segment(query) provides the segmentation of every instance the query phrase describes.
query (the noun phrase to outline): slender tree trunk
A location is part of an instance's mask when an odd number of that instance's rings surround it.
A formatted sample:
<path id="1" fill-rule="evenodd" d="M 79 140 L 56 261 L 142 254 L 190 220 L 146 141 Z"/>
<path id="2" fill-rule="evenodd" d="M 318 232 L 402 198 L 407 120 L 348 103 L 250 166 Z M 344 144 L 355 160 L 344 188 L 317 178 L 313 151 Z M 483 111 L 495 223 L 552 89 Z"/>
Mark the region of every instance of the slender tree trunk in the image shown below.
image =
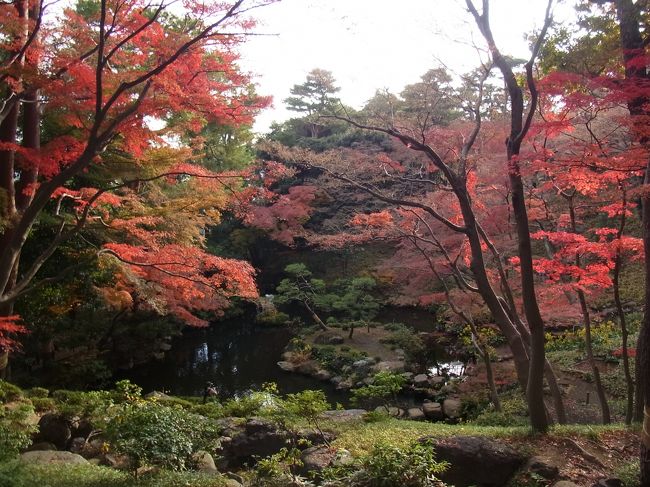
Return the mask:
<path id="1" fill-rule="evenodd" d="M 606 396 L 602 382 L 599 369 L 595 361 L 592 343 L 590 314 L 587 305 L 584 293 L 582 291 L 578 291 L 578 298 L 580 303 L 585 329 L 585 343 L 588 361 L 590 365 L 594 379 L 594 382 L 601 409 L 603 424 L 609 424 L 611 420 L 610 412 Z"/>
<path id="2" fill-rule="evenodd" d="M 578 290 L 577 294 L 581 309 L 585 333 L 585 344 L 587 355 L 587 359 L 591 368 L 594 379 L 594 382 L 601 409 L 602 419 L 603 424 L 609 424 L 611 420 L 610 412 L 605 392 L 602 383 L 599 369 L 596 363 L 593 353 L 593 344 L 591 332 L 591 324 L 590 313 L 587 304 L 585 295 L 582 290 Z M 575 193 L 570 195 L 562 195 L 567 199 L 569 206 L 569 212 L 572 232 L 577 235 L 577 223 L 574 199 Z M 575 253 L 575 264 L 577 268 L 582 268 L 580 253 Z"/>
<path id="3" fill-rule="evenodd" d="M 620 244 L 616 250 L 613 273 L 613 293 L 620 325 L 622 338 L 622 357 L 627 393 L 627 398 L 625 420 L 626 425 L 630 425 L 633 417 L 634 401 L 634 382 L 631 373 L 628 350 L 628 332 L 626 318 L 623 308 L 620 293 L 620 274 L 622 266 L 622 256 Z M 626 191 L 623 189 L 622 211 L 620 223 L 616 238 L 620 242 L 625 229 L 626 220 L 627 202 Z"/>
<path id="4" fill-rule="evenodd" d="M 491 361 L 489 351 L 483 342 L 480 336 L 477 327 L 471 319 L 466 321 L 470 327 L 472 335 L 472 342 L 482 358 L 486 367 L 486 376 L 490 392 L 491 400 L 494 405 L 496 411 L 500 412 L 502 409 L 498 393 L 494 379 L 494 375 Z"/>
<path id="5" fill-rule="evenodd" d="M 326 331 L 330 329 L 329 328 L 320 318 L 311 307 L 308 303 L 304 302 L 303 303 L 304 305 L 314 320 L 319 326 L 322 329 Z"/>

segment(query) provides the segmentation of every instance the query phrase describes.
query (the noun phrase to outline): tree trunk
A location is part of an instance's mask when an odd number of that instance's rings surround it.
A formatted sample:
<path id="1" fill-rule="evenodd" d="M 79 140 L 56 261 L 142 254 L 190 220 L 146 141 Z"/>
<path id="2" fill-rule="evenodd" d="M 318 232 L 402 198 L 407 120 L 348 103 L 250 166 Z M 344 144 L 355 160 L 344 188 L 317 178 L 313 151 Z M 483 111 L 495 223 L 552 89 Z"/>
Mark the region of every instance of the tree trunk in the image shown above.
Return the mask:
<path id="1" fill-rule="evenodd" d="M 304 305 L 314 320 L 319 326 L 322 330 L 326 331 L 330 329 L 329 328 L 320 318 L 310 306 L 307 302 L 303 302 Z"/>
<path id="2" fill-rule="evenodd" d="M 592 373 L 594 377 L 594 382 L 601 409 L 603 424 L 609 424 L 611 421 L 610 412 L 605 392 L 602 383 L 599 369 L 594 359 L 591 332 L 591 327 L 590 314 L 586 302 L 585 296 L 582 291 L 578 291 L 578 296 L 584 321 L 585 333 L 585 343 L 588 361 L 592 370 Z"/>
<path id="3" fill-rule="evenodd" d="M 481 339 L 479 332 L 474 322 L 471 319 L 466 321 L 470 327 L 472 338 L 472 342 L 484 361 L 486 368 L 486 376 L 490 392 L 491 400 L 497 412 L 501 412 L 502 409 L 496 385 L 494 381 L 494 376 L 489 351 Z"/>
<path id="4" fill-rule="evenodd" d="M 613 273 L 613 293 L 620 325 L 622 338 L 622 356 L 625 379 L 627 392 L 625 422 L 628 426 L 631 424 L 633 416 L 634 400 L 634 381 L 631 374 L 628 350 L 628 332 L 626 319 L 620 295 L 620 273 L 622 266 L 622 258 L 620 246 L 618 246 L 616 252 Z M 625 230 L 627 203 L 626 193 L 623 189 L 623 205 L 620 224 L 617 234 L 617 241 L 621 239 Z"/>
<path id="5" fill-rule="evenodd" d="M 642 399 L 643 407 L 643 424 L 640 451 L 640 475 L 642 487 L 650 487 L 650 386 L 648 382 L 650 378 L 650 257 L 650 198 L 648 192 L 650 185 L 650 159 L 647 163 L 641 194 L 643 238 L 645 259 L 644 265 L 645 277 L 645 307 L 644 316 L 639 334 L 636 359 L 638 387 L 638 399 Z M 646 83 L 650 75 L 646 68 L 646 62 L 638 63 L 638 58 L 645 55 L 645 43 L 641 34 L 639 10 L 633 0 L 616 0 L 616 5 L 619 24 L 620 38 L 625 67 L 625 77 L 627 81 Z M 646 148 L 650 146 L 646 130 L 648 111 L 647 106 L 649 101 L 647 96 L 640 96 L 636 93 L 628 97 L 627 104 L 631 116 L 638 119 L 639 130 L 637 135 L 640 144 Z"/>

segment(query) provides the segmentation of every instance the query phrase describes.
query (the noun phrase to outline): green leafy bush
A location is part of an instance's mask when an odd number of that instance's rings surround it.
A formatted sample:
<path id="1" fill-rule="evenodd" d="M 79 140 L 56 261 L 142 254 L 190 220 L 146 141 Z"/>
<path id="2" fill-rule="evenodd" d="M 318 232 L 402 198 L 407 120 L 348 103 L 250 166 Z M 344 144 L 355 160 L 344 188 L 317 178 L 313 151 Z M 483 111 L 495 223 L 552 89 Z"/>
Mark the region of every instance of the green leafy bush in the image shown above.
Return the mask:
<path id="1" fill-rule="evenodd" d="M 17 399 L 21 398 L 23 394 L 20 388 L 10 383 L 0 379 L 0 402 L 5 403 L 17 400 Z"/>
<path id="2" fill-rule="evenodd" d="M 52 397 L 56 402 L 56 408 L 61 415 L 69 419 L 76 417 L 92 419 L 93 423 L 101 427 L 110 419 L 108 413 L 115 404 L 113 399 L 114 395 L 108 391 L 88 391 L 88 392 L 64 390 L 60 390 L 52 392 Z"/>
<path id="3" fill-rule="evenodd" d="M 151 402 L 125 406 L 123 410 L 107 427 L 106 434 L 113 448 L 118 452 L 129 456 L 132 460 L 134 469 L 144 465 L 160 465 L 173 470 L 183 470 L 192 464 L 192 455 L 199 450 L 212 450 L 217 447 L 218 434 L 215 427 L 201 417 L 178 408 L 174 408 Z"/>
<path id="4" fill-rule="evenodd" d="M 190 412 L 212 419 L 218 419 L 226 416 L 224 411 L 224 407 L 219 403 L 215 401 L 211 401 L 204 404 L 196 404 L 191 407 Z"/>
<path id="5" fill-rule="evenodd" d="M 334 485 L 350 487 L 437 487 L 443 485 L 436 477 L 448 467 L 447 463 L 436 461 L 432 445 L 427 442 L 422 443 L 416 442 L 404 447 L 398 447 L 385 443 L 381 443 L 374 446 L 370 453 L 354 464 L 349 466 L 327 469 L 324 474 L 326 478 L 336 480 Z"/>
<path id="6" fill-rule="evenodd" d="M 46 398 L 36 397 L 31 399 L 32 404 L 34 408 L 37 412 L 41 413 L 54 410 L 56 408 L 56 404 L 55 400 L 51 398 Z"/>
<path id="7" fill-rule="evenodd" d="M 528 413 L 528 409 L 526 404 L 524 398 L 517 394 L 516 396 L 501 396 L 501 403 L 502 411 L 498 412 L 493 409 L 483 409 L 471 422 L 476 425 L 485 426 L 499 426 L 503 427 L 516 426 L 526 426 L 529 424 Z"/>
<path id="8" fill-rule="evenodd" d="M 382 402 L 386 404 L 391 400 L 395 400 L 397 395 L 406 383 L 406 378 L 402 375 L 386 371 L 382 371 L 374 375 L 372 384 L 356 389 L 352 390 L 352 403 L 359 404 L 371 405 L 378 402 Z"/>
<path id="9" fill-rule="evenodd" d="M 258 415 L 263 407 L 268 397 L 268 396 L 263 393 L 257 392 L 251 392 L 251 393 L 228 400 L 223 405 L 223 416 L 247 417 L 246 418 Z"/>
<path id="10" fill-rule="evenodd" d="M 49 394 L 49 390 L 41 387 L 34 387 L 26 391 L 27 396 L 32 399 L 35 398 L 48 398 Z"/>
<path id="11" fill-rule="evenodd" d="M 255 319 L 256 323 L 261 325 L 268 326 L 282 326 L 286 324 L 290 321 L 290 317 L 286 313 L 271 309 L 268 309 L 258 314 Z"/>
<path id="12" fill-rule="evenodd" d="M 339 373 L 343 367 L 352 365 L 355 361 L 363 359 L 368 355 L 364 352 L 352 349 L 346 346 L 341 346 L 338 350 L 335 346 L 329 345 L 315 345 L 311 350 L 311 357 L 315 359 L 326 369 L 332 372 Z"/>
<path id="13" fill-rule="evenodd" d="M 31 434 L 36 431 L 36 426 L 28 421 L 30 417 L 35 412 L 29 403 L 19 402 L 15 402 L 10 407 L 4 406 L 0 407 L 0 461 L 4 461 L 13 457 L 21 450 L 27 447 L 31 442 Z"/>
<path id="14" fill-rule="evenodd" d="M 303 463 L 301 459 L 301 451 L 296 448 L 282 448 L 279 452 L 268 457 L 259 459 L 255 467 L 254 474 L 254 485 L 261 487 L 284 487 L 294 485 L 299 485 L 304 487 L 308 487 L 314 484 L 304 482 L 295 472 L 297 468 L 301 467 Z"/>
<path id="15" fill-rule="evenodd" d="M 613 359 L 612 353 L 621 347 L 621 335 L 620 326 L 613 322 L 610 321 L 594 324 L 591 331 L 594 354 L 600 357 Z M 552 352 L 555 351 L 566 351 L 575 350 L 585 354 L 585 331 L 583 327 L 579 327 L 573 331 L 569 331 L 556 335 L 550 333 L 546 333 L 547 350 Z M 640 326 L 638 321 L 631 321 L 627 328 L 630 334 L 629 343 L 636 343 L 636 335 Z"/>

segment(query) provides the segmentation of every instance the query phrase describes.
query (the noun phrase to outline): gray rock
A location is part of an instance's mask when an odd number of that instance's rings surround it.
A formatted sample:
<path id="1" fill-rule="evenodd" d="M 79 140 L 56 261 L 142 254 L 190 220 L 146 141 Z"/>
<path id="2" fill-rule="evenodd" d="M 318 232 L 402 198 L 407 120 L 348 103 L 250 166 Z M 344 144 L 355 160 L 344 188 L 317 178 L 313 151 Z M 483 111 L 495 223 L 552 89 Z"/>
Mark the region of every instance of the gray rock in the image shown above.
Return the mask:
<path id="1" fill-rule="evenodd" d="M 327 341 L 327 344 L 332 345 L 337 345 L 342 344 L 346 341 L 345 340 L 342 336 L 338 335 L 333 335 L 335 336 L 331 336 Z"/>
<path id="2" fill-rule="evenodd" d="M 425 374 L 417 374 L 413 379 L 413 384 L 417 387 L 427 387 L 429 384 L 428 376 Z"/>
<path id="3" fill-rule="evenodd" d="M 158 391 L 152 391 L 152 392 L 145 394 L 144 397 L 146 399 L 152 399 L 156 400 L 163 401 L 173 400 L 174 399 L 170 396 L 162 392 Z"/>
<path id="4" fill-rule="evenodd" d="M 336 453 L 334 460 L 332 462 L 332 466 L 346 466 L 350 465 L 354 463 L 354 459 L 351 453 L 347 450 L 343 449 L 339 449 Z"/>
<path id="5" fill-rule="evenodd" d="M 443 420 L 444 416 L 441 403 L 435 402 L 429 402 L 423 402 L 422 409 L 424 414 L 426 418 L 431 420 L 438 421 Z"/>
<path id="6" fill-rule="evenodd" d="M 424 412 L 419 408 L 408 408 L 407 413 L 408 419 L 418 421 L 422 421 L 426 419 L 425 416 Z"/>
<path id="7" fill-rule="evenodd" d="M 310 361 L 303 362 L 295 365 L 295 371 L 302 374 L 307 375 L 312 375 L 316 373 L 318 369 L 316 362 L 310 360 Z"/>
<path id="8" fill-rule="evenodd" d="M 282 361 L 284 361 L 291 362 L 293 358 L 294 353 L 290 351 L 286 351 L 281 355 Z"/>
<path id="9" fill-rule="evenodd" d="M 47 451 L 42 450 L 38 451 L 32 451 L 26 452 L 20 455 L 20 461 L 22 462 L 34 464 L 88 464 L 87 460 L 77 454 L 66 451 Z"/>
<path id="10" fill-rule="evenodd" d="M 333 463 L 336 453 L 332 448 L 320 445 L 308 448 L 301 453 L 301 460 L 303 464 L 299 469 L 299 473 L 305 476 L 313 472 L 318 473 Z"/>
<path id="11" fill-rule="evenodd" d="M 439 376 L 435 376 L 431 378 L 430 379 L 430 385 L 434 387 L 439 388 L 445 385 L 446 381 L 445 377 Z"/>
<path id="12" fill-rule="evenodd" d="M 338 410 L 326 411 L 320 416 L 324 419 L 330 420 L 338 422 L 342 422 L 358 420 L 362 420 L 367 411 L 363 409 L 349 409 L 345 410 Z"/>
<path id="13" fill-rule="evenodd" d="M 536 456 L 529 459 L 527 463 L 526 468 L 529 472 L 542 477 L 546 479 L 551 480 L 555 479 L 559 474 L 559 468 L 551 463 L 547 459 L 540 457 Z"/>
<path id="14" fill-rule="evenodd" d="M 414 375 L 412 372 L 405 372 L 401 374 L 406 380 L 406 381 L 410 381 L 413 379 Z"/>
<path id="15" fill-rule="evenodd" d="M 330 372 L 324 369 L 318 369 L 314 375 L 314 379 L 315 378 L 322 381 L 328 381 L 330 380 L 332 376 Z"/>
<path id="16" fill-rule="evenodd" d="M 447 417 L 452 419 L 456 419 L 460 417 L 462 404 L 460 399 L 453 398 L 449 398 L 444 400 L 442 404 L 442 408 L 443 414 Z"/>
<path id="17" fill-rule="evenodd" d="M 276 364 L 284 371 L 289 372 L 293 372 L 295 368 L 294 364 L 288 361 L 280 361 Z"/>
<path id="18" fill-rule="evenodd" d="M 376 406 L 375 411 L 382 414 L 386 414 L 389 416 L 398 418 L 404 416 L 405 412 L 401 409 L 396 407 Z"/>
<path id="19" fill-rule="evenodd" d="M 347 390 L 351 389 L 354 385 L 353 381 L 350 379 L 345 379 L 337 384 L 336 387 L 337 390 Z"/>
<path id="20" fill-rule="evenodd" d="M 213 458 L 211 454 L 206 451 L 196 451 L 192 456 L 192 458 L 196 464 L 196 469 L 201 472 L 208 473 L 217 473 L 218 471 Z"/>
<path id="21" fill-rule="evenodd" d="M 552 487 L 579 487 L 578 485 L 570 481 L 565 480 L 561 480 L 561 481 L 554 483 Z"/>
<path id="22" fill-rule="evenodd" d="M 507 484 L 510 479 L 525 461 L 526 457 L 507 445 L 487 437 L 458 436 L 440 439 L 423 438 L 419 441 L 431 441 L 436 454 L 436 459 L 440 461 L 446 461 L 450 463 L 449 469 L 440 475 L 442 481 L 460 487 L 478 486 L 485 487 L 501 487 Z"/>
<path id="23" fill-rule="evenodd" d="M 382 361 L 378 363 L 373 367 L 376 372 L 387 371 L 389 372 L 400 373 L 404 372 L 405 365 L 403 361 L 396 360 L 398 361 Z"/>
<path id="24" fill-rule="evenodd" d="M 227 479 L 225 479 L 224 484 L 225 487 L 243 487 L 241 483 L 236 480 L 229 478 Z"/>

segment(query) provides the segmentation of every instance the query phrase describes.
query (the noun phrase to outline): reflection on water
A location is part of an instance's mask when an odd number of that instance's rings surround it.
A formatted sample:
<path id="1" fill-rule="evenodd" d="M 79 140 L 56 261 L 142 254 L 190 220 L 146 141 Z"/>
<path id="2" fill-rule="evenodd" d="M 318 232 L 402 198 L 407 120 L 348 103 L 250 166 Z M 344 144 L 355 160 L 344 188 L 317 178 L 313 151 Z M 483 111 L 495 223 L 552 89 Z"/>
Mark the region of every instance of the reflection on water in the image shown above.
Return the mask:
<path id="1" fill-rule="evenodd" d="M 176 395 L 201 395 L 208 381 L 213 382 L 222 398 L 238 395 L 250 390 L 259 390 L 265 382 L 276 382 L 281 393 L 294 393 L 306 389 L 323 389 L 332 403 L 348 403 L 348 394 L 334 389 L 332 384 L 301 375 L 283 372 L 277 365 L 282 353 L 292 336 L 291 330 L 284 328 L 260 328 L 248 323 L 231 322 L 221 324 L 205 330 L 189 330 L 173 342 L 171 351 L 167 352 L 164 358 L 120 373 L 118 378 L 127 378 L 142 387 L 145 392 L 156 390 Z"/>
<path id="2" fill-rule="evenodd" d="M 449 361 L 447 362 L 438 362 L 434 367 L 429 368 L 429 372 L 435 376 L 448 377 L 462 377 L 465 373 L 466 364 L 460 361 Z"/>
<path id="3" fill-rule="evenodd" d="M 349 393 L 336 390 L 332 384 L 309 377 L 283 371 L 276 365 L 293 334 L 288 328 L 260 328 L 246 320 L 231 320 L 204 330 L 187 329 L 183 336 L 174 339 L 171 351 L 167 352 L 164 358 L 120 373 L 116 379 L 128 379 L 142 387 L 145 393 L 154 390 L 167 392 L 174 395 L 202 395 L 207 381 L 214 383 L 221 398 L 236 396 L 251 390 L 260 390 L 265 382 L 275 382 L 281 393 L 293 393 L 308 389 L 323 389 L 332 404 L 339 403 L 349 406 Z M 378 319 L 383 322 L 401 322 L 409 325 L 416 331 L 433 331 L 433 319 L 430 313 L 412 308 L 385 308 Z M 442 349 L 436 349 L 437 366 L 429 369 L 433 375 L 444 375 L 443 366 L 447 371 L 448 376 L 461 376 L 464 368 L 463 362 L 451 361 Z"/>

